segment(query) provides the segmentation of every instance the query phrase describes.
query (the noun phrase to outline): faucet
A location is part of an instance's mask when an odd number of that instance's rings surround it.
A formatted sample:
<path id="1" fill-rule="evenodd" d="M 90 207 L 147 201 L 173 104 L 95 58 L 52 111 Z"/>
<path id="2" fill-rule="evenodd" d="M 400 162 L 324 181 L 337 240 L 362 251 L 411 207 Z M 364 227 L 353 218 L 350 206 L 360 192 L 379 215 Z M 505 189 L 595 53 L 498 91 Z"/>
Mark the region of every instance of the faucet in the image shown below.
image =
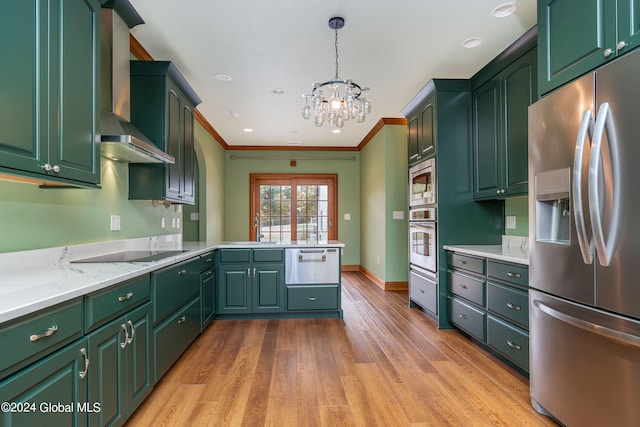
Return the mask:
<path id="1" fill-rule="evenodd" d="M 254 219 L 255 237 L 256 237 L 255 241 L 260 242 L 260 239 L 264 237 L 264 234 L 260 234 L 259 221 L 259 215 L 257 212 Z"/>

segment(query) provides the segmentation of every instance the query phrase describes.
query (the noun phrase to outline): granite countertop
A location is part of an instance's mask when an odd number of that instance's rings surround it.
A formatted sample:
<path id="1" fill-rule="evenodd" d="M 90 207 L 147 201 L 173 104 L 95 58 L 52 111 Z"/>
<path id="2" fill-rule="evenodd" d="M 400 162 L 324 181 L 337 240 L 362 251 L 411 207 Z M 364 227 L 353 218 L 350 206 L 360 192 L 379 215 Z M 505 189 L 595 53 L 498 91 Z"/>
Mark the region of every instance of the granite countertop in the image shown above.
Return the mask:
<path id="1" fill-rule="evenodd" d="M 217 242 L 182 242 L 174 235 L 109 242 L 0 254 L 0 323 L 91 293 L 176 263 L 196 257 L 216 249 L 227 248 L 276 248 L 305 247 L 345 247 L 340 241 L 304 241 L 263 243 L 221 241 Z M 75 260 L 124 251 L 137 250 L 179 250 L 185 251 L 157 261 L 134 262 L 73 263 Z"/>
<path id="2" fill-rule="evenodd" d="M 485 257 L 491 259 L 505 261 L 529 266 L 529 255 L 528 242 L 526 238 L 516 238 L 512 236 L 509 237 L 505 236 L 501 245 L 445 245 L 443 249 L 471 255 Z"/>

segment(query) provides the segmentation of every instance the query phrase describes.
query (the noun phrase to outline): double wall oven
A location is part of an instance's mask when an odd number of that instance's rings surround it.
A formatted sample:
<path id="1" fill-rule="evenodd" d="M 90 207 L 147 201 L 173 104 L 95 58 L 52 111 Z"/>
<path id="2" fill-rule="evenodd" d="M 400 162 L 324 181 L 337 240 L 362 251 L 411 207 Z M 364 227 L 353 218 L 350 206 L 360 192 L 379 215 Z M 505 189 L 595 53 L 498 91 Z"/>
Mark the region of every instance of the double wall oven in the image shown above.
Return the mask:
<path id="1" fill-rule="evenodd" d="M 437 255 L 438 251 L 437 238 L 437 202 L 436 197 L 437 193 L 435 167 L 435 158 L 430 158 L 414 166 L 409 169 L 409 188 L 410 198 L 409 221 L 409 280 L 410 300 L 435 315 L 438 315 L 437 302 Z"/>

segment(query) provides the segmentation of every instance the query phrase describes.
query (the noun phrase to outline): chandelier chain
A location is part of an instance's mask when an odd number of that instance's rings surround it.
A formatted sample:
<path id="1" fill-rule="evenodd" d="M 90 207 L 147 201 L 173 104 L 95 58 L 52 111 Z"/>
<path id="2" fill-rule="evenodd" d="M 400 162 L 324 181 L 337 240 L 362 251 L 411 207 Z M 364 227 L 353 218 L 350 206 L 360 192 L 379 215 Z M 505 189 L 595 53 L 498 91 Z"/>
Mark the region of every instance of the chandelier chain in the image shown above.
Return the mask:
<path id="1" fill-rule="evenodd" d="M 338 79 L 339 77 L 338 60 L 338 28 L 336 28 L 335 31 L 335 63 L 336 61 L 335 68 L 335 79 Z"/>

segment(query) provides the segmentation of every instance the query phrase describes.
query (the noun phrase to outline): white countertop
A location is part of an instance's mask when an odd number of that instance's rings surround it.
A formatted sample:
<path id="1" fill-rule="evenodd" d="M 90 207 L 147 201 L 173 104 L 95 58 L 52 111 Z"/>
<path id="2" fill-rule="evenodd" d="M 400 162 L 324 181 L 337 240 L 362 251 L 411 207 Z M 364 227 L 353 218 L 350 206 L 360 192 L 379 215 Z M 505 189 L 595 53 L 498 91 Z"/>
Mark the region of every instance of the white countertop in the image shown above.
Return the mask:
<path id="1" fill-rule="evenodd" d="M 447 245 L 443 246 L 444 249 L 461 253 L 478 256 L 525 265 L 529 266 L 529 255 L 528 242 L 526 238 L 522 238 L 515 236 L 503 236 L 502 245 Z"/>
<path id="2" fill-rule="evenodd" d="M 52 306 L 148 273 L 184 260 L 192 258 L 216 249 L 227 248 L 277 248 L 300 247 L 344 247 L 343 243 L 336 241 L 320 242 L 316 241 L 304 242 L 300 241 L 267 243 L 245 242 L 180 242 L 173 236 L 155 238 L 134 239 L 127 241 L 109 242 L 0 254 L 0 323 Z M 73 263 L 70 261 L 80 259 L 128 250 L 171 250 L 180 249 L 187 251 L 158 261 L 144 262 Z"/>

